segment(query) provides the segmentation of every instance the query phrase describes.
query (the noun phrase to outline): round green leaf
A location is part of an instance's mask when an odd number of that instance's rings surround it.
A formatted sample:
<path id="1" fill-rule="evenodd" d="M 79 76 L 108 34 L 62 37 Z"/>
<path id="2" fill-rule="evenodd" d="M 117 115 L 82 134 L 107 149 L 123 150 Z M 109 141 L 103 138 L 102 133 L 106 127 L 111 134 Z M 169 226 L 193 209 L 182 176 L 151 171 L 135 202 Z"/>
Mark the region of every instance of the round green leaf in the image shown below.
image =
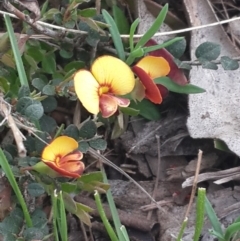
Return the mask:
<path id="1" fill-rule="evenodd" d="M 38 183 L 30 183 L 27 188 L 29 194 L 33 197 L 37 197 L 43 194 L 45 191 L 43 187 L 43 186 Z"/>
<path id="2" fill-rule="evenodd" d="M 90 121 L 84 122 L 79 131 L 79 135 L 82 139 L 83 138 L 89 139 L 94 137 L 97 131 L 97 128 L 95 122 L 92 121 L 92 120 L 88 120 Z"/>
<path id="3" fill-rule="evenodd" d="M 47 113 L 51 112 L 57 108 L 57 101 L 53 96 L 49 96 L 41 102 L 44 109 L 44 112 L 48 112 Z"/>
<path id="4" fill-rule="evenodd" d="M 73 54 L 73 51 L 68 51 L 64 49 L 61 49 L 59 53 L 60 53 L 61 57 L 67 59 L 72 58 Z"/>
<path id="5" fill-rule="evenodd" d="M 28 86 L 22 85 L 24 86 L 21 86 L 18 92 L 18 97 L 19 99 L 23 97 L 26 97 L 30 95 L 30 88 L 29 90 Z"/>
<path id="6" fill-rule="evenodd" d="M 107 146 L 107 142 L 105 140 L 101 139 L 97 139 L 89 141 L 89 145 L 93 148 L 97 150 L 105 150 Z"/>
<path id="7" fill-rule="evenodd" d="M 25 109 L 25 113 L 24 114 L 32 120 L 38 120 L 43 116 L 44 112 L 43 108 L 41 104 L 42 103 L 36 103 L 34 104 L 33 104 L 29 106 Z"/>
<path id="8" fill-rule="evenodd" d="M 50 96 L 52 96 L 56 94 L 56 91 L 54 86 L 52 85 L 45 85 L 42 90 L 43 94 Z"/>
<path id="9" fill-rule="evenodd" d="M 83 142 L 79 142 L 79 145 L 78 150 L 82 152 L 82 153 L 86 153 L 88 151 L 89 147 L 89 146 L 88 142 L 82 141 Z"/>
<path id="10" fill-rule="evenodd" d="M 221 49 L 220 45 L 212 42 L 204 42 L 197 48 L 195 54 L 197 58 L 201 61 L 202 60 L 207 60 L 209 61 L 216 60 L 220 54 L 221 50 Z"/>
<path id="11" fill-rule="evenodd" d="M 176 58 L 180 58 L 184 53 L 186 49 L 186 40 L 185 38 L 181 39 L 183 40 L 177 41 L 166 47 L 167 50 Z"/>
<path id="12" fill-rule="evenodd" d="M 235 70 L 239 68 L 239 64 L 237 60 L 234 60 L 226 56 L 222 56 L 221 59 L 221 64 L 224 70 Z"/>
<path id="13" fill-rule="evenodd" d="M 55 131 L 57 127 L 57 123 L 56 123 L 55 119 L 52 118 L 52 117 L 45 115 L 43 115 L 39 121 L 40 127 L 41 127 L 41 131 L 44 131 L 50 133 L 54 133 L 54 131 Z"/>
<path id="14" fill-rule="evenodd" d="M 41 229 L 34 227 L 30 227 L 32 228 L 26 228 L 28 229 L 24 230 L 23 235 L 25 239 L 25 241 L 39 240 L 43 240 L 44 236 L 44 234 Z"/>
<path id="15" fill-rule="evenodd" d="M 43 210 L 39 209 L 36 209 L 31 216 L 32 220 L 33 226 L 37 228 L 41 228 L 46 225 L 46 224 L 48 221 L 47 216 L 46 218 L 46 214 Z"/>
<path id="16" fill-rule="evenodd" d="M 78 126 L 73 125 L 75 124 L 71 124 L 64 130 L 64 134 L 75 139 L 76 140 L 80 139 L 79 138 L 79 131 L 77 127 Z"/>
<path id="17" fill-rule="evenodd" d="M 16 105 L 16 108 L 17 112 L 22 113 L 20 114 L 24 114 L 27 107 L 37 102 L 38 101 L 36 101 L 29 97 L 23 97 L 19 99 Z"/>
<path id="18" fill-rule="evenodd" d="M 42 91 L 42 90 L 47 83 L 47 82 L 40 78 L 34 78 L 32 81 L 32 85 L 37 89 L 40 91 Z"/>
<path id="19" fill-rule="evenodd" d="M 201 93 L 205 92 L 205 90 L 197 86 L 191 84 L 181 85 L 180 85 L 172 81 L 170 78 L 166 77 L 162 77 L 154 79 L 154 81 L 156 84 L 160 84 L 164 86 L 170 91 L 183 94 L 194 94 Z"/>

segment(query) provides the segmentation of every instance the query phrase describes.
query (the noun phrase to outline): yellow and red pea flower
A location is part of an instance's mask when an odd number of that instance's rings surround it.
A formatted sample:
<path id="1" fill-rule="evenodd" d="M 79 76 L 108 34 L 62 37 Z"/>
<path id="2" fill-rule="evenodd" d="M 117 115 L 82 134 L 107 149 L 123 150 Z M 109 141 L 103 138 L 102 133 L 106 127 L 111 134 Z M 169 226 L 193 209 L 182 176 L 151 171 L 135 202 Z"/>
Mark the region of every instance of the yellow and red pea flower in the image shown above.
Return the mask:
<path id="1" fill-rule="evenodd" d="M 145 98 L 149 99 L 152 102 L 156 104 L 161 104 L 162 100 L 162 97 L 161 90 L 158 85 L 154 83 L 154 79 L 159 77 L 163 77 L 169 74 L 170 70 L 170 67 L 168 61 L 166 61 L 163 57 L 149 56 L 144 56 L 138 63 L 131 68 L 138 77 L 142 83 L 145 89 Z"/>
<path id="2" fill-rule="evenodd" d="M 83 105 L 89 112 L 93 114 L 97 114 L 101 112 L 103 117 L 107 118 L 115 114 L 118 109 L 118 106 L 122 107 L 126 107 L 130 104 L 130 100 L 125 98 L 119 97 L 125 95 L 129 93 L 133 90 L 135 84 L 135 80 L 134 75 L 130 67 L 125 63 L 119 59 L 111 56 L 105 55 L 106 56 L 99 57 L 94 61 L 91 67 L 90 71 L 82 69 L 77 72 L 74 77 L 74 83 L 75 91 L 79 99 Z"/>
<path id="3" fill-rule="evenodd" d="M 65 177 L 76 178 L 80 177 L 83 172 L 85 168 L 85 167 L 84 163 L 80 160 L 83 158 L 83 154 L 78 150 L 77 151 L 78 146 L 78 142 L 72 138 L 67 136 L 60 136 L 53 140 L 50 144 L 45 147 L 42 153 L 41 158 L 44 163 L 56 172 L 61 176 Z"/>

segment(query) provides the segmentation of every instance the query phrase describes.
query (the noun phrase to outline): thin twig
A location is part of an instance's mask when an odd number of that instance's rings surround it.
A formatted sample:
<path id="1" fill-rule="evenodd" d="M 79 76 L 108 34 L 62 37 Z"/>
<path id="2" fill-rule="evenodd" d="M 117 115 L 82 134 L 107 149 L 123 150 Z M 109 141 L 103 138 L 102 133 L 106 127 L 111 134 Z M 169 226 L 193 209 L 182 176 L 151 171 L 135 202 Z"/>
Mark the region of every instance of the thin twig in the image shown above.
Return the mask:
<path id="1" fill-rule="evenodd" d="M 182 61 L 183 64 L 187 64 L 193 66 L 200 66 L 203 64 L 197 60 L 193 60 L 195 61 Z M 221 59 L 218 59 L 210 62 L 217 64 L 221 64 Z M 240 56 L 236 57 L 234 57 L 231 59 L 238 61 L 240 61 Z"/>
<path id="2" fill-rule="evenodd" d="M 155 183 L 153 191 L 152 197 L 155 199 L 158 187 L 159 180 L 160 174 L 161 159 L 160 148 L 160 139 L 159 135 L 156 135 L 157 142 L 157 146 L 158 160 L 157 171 Z M 147 219 L 150 220 L 151 218 L 153 209 L 152 211 L 152 209 L 148 212 Z"/>
<path id="3" fill-rule="evenodd" d="M 165 32 L 156 33 L 154 36 L 156 37 L 161 36 L 173 35 L 191 31 L 197 30 L 205 28 L 213 27 L 215 26 L 224 24 L 239 20 L 240 20 L 240 17 L 235 17 L 233 18 L 216 22 L 208 24 L 197 26 L 186 28 L 184 29 L 171 31 Z M 69 32 L 87 35 L 88 34 L 87 32 L 73 29 L 69 29 L 59 26 L 39 21 L 34 22 L 34 20 L 31 20 L 30 23 L 36 27 L 39 25 L 41 25 L 52 29 L 56 29 L 61 30 L 65 32 Z M 18 18 L 13 14 L 0 10 L 0 14 L 5 15 L 3 14 L 9 15 L 9 16 L 14 18 Z M 133 36 L 136 40 L 137 39 L 141 38 L 144 34 L 138 34 Z M 126 34 L 124 35 L 120 35 L 122 39 L 127 39 L 131 36 Z M 23 20 L 24 20 L 24 18 L 20 18 Z M 53 31 L 49 29 L 47 29 L 50 31 Z M 28 15 L 27 18 L 28 19 L 29 19 Z"/>
<path id="4" fill-rule="evenodd" d="M 24 139 L 25 141 L 26 139 L 15 123 L 14 119 L 11 114 L 11 107 L 3 98 L 2 94 L 0 94 L 0 113 L 6 121 L 7 122 L 9 127 L 12 131 L 15 141 L 17 146 L 18 152 L 19 157 L 25 157 L 27 152 L 25 147 L 23 143 Z"/>
<path id="5" fill-rule="evenodd" d="M 200 169 L 202 158 L 202 154 L 204 153 L 200 150 L 199 149 L 198 158 L 195 174 L 194 180 L 191 193 L 190 199 L 186 213 L 184 219 L 187 218 L 188 218 L 189 214 L 190 213 L 193 202 L 195 195 L 197 187 L 197 182 Z"/>
<path id="6" fill-rule="evenodd" d="M 163 212 L 163 213 L 167 213 L 166 212 L 162 207 L 161 208 L 152 196 L 140 185 L 131 177 L 125 172 L 124 171 L 109 160 L 107 158 L 100 154 L 98 152 L 91 148 L 88 149 L 89 154 L 96 158 L 100 160 L 104 163 L 112 167 L 116 170 L 122 174 L 126 177 L 127 177 L 129 181 L 133 182 L 142 192 L 146 194 L 152 202 L 156 204 L 157 208 Z"/>

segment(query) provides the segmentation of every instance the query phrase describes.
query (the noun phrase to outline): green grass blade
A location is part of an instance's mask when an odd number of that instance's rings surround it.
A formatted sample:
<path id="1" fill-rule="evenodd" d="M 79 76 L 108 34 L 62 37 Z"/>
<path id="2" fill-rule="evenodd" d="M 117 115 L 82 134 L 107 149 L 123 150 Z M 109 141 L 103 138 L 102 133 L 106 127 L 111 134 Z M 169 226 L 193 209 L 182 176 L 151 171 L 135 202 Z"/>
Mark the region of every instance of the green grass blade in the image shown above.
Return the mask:
<path id="1" fill-rule="evenodd" d="M 130 241 L 127 231 L 124 225 L 122 225 L 120 229 L 124 237 L 125 241 Z"/>
<path id="2" fill-rule="evenodd" d="M 206 189 L 204 188 L 199 188 L 198 191 L 197 204 L 196 209 L 197 207 L 196 217 L 195 226 L 194 241 L 198 241 L 201 234 L 202 229 L 204 224 L 204 213 L 205 205 Z"/>
<path id="3" fill-rule="evenodd" d="M 135 47 L 136 49 L 143 46 L 147 43 L 149 39 L 151 39 L 154 34 L 158 31 L 164 21 L 168 11 L 168 4 L 165 4 L 161 11 L 155 20 L 153 24 L 149 29 L 143 36 L 139 41 Z"/>
<path id="4" fill-rule="evenodd" d="M 206 196 L 205 199 L 205 209 L 209 219 L 213 228 L 217 233 L 221 235 L 222 239 L 223 240 L 224 240 L 222 228 L 221 230 L 221 224 L 218 219 L 218 217 L 217 217 L 215 212 L 210 202 Z"/>
<path id="5" fill-rule="evenodd" d="M 112 241 L 118 241 L 118 238 L 115 233 L 112 227 L 107 218 L 103 208 L 99 193 L 95 189 L 95 191 L 94 195 L 97 208 L 100 216 L 104 225 L 111 240 Z"/>
<path id="6" fill-rule="evenodd" d="M 188 222 L 188 218 L 186 217 L 183 222 L 179 233 L 177 238 L 176 241 L 181 241 L 182 237 L 184 233 L 184 231 L 186 227 Z"/>
<path id="7" fill-rule="evenodd" d="M 157 45 L 146 47 L 143 48 L 145 54 L 150 52 L 153 51 L 163 48 L 168 47 L 170 45 L 183 39 L 183 37 L 177 37 L 175 38 L 170 40 L 165 42 L 166 43 L 164 43 Z"/>
<path id="8" fill-rule="evenodd" d="M 111 34 L 112 39 L 117 52 L 118 56 L 121 60 L 125 61 L 125 54 L 123 45 L 121 37 L 115 22 L 111 16 L 107 11 L 103 9 L 102 12 L 102 14 L 106 22 L 106 23 L 110 25 L 109 30 Z"/>
<path id="9" fill-rule="evenodd" d="M 59 225 L 57 226 L 59 226 L 59 230 L 61 235 L 61 239 L 62 241 L 66 241 L 68 240 L 67 229 L 67 220 L 66 215 L 65 206 L 63 198 L 62 191 L 59 192 L 58 201 L 58 207 L 59 217 L 58 221 Z"/>
<path id="10" fill-rule="evenodd" d="M 13 29 L 10 17 L 8 15 L 4 15 L 4 18 L 9 36 L 15 60 L 15 61 L 17 68 L 18 73 L 21 85 L 21 86 L 25 85 L 25 86 L 29 87 L 29 84 L 27 79 L 26 72 L 25 72 L 22 60 L 18 47 L 15 35 Z"/>
<path id="11" fill-rule="evenodd" d="M 230 225 L 226 228 L 224 237 L 224 241 L 230 241 L 233 235 L 237 232 L 239 232 L 240 228 L 240 222 L 234 222 L 234 223 Z"/>
<path id="12" fill-rule="evenodd" d="M 133 63 L 136 58 L 139 58 L 143 56 L 144 54 L 143 48 L 140 48 L 133 50 L 128 57 L 126 61 L 127 64 L 130 65 Z"/>
<path id="13" fill-rule="evenodd" d="M 117 234 L 119 241 L 125 241 L 123 234 L 120 229 L 122 225 L 119 218 L 115 203 L 112 195 L 110 190 L 108 190 L 106 195 L 113 219 L 114 224 Z M 101 169 L 103 176 L 103 182 L 107 184 L 108 184 L 108 182 L 106 174 L 103 166 L 102 165 Z"/>
<path id="14" fill-rule="evenodd" d="M 56 191 L 53 191 L 51 195 L 52 203 L 53 220 L 52 223 L 53 223 L 53 227 L 54 239 L 55 241 L 59 241 L 58 228 L 57 219 L 58 221 L 58 203 L 57 201 L 58 197 Z"/>
<path id="15" fill-rule="evenodd" d="M 13 173 L 3 152 L 1 148 L 0 149 L 0 165 L 5 173 L 7 178 L 13 189 L 22 208 L 23 213 L 25 218 L 26 223 L 28 227 L 32 227 L 32 221 L 30 215 L 28 211 L 27 206 L 21 192 L 15 179 Z"/>
<path id="16" fill-rule="evenodd" d="M 134 41 L 133 37 L 137 27 L 138 26 L 140 22 L 139 18 L 138 18 L 131 24 L 129 38 L 130 54 L 134 49 Z"/>

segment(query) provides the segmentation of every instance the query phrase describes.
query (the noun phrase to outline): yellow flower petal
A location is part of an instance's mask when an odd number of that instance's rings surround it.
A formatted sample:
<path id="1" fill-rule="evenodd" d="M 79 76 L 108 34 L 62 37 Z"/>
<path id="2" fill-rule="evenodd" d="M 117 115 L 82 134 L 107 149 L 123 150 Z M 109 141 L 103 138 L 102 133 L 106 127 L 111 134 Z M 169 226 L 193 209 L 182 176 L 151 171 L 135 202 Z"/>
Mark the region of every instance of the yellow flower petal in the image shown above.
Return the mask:
<path id="1" fill-rule="evenodd" d="M 42 159 L 49 161 L 55 162 L 56 161 L 56 157 L 62 157 L 77 149 L 78 148 L 78 144 L 77 141 L 70 137 L 66 136 L 60 136 L 53 140 L 50 144 L 45 147 L 42 153 Z"/>
<path id="2" fill-rule="evenodd" d="M 80 70 L 75 74 L 74 79 L 74 81 L 75 91 L 79 99 L 83 105 L 90 113 L 94 114 L 98 114 L 99 112 L 99 98 L 98 91 L 99 85 L 95 78 L 94 77 L 89 71 L 85 70 Z"/>
<path id="3" fill-rule="evenodd" d="M 156 79 L 155 78 L 164 76 L 168 75 L 170 71 L 170 67 L 168 62 L 163 58 L 161 57 L 150 56 L 146 56 L 140 60 L 136 65 L 137 66 L 144 70 L 152 79 Z"/>
<path id="4" fill-rule="evenodd" d="M 95 60 L 91 68 L 91 71 L 94 76 L 100 85 L 103 86 L 105 85 L 110 87 L 110 93 L 117 95 L 124 95 L 132 91 L 134 87 L 135 82 L 134 75 L 132 71 L 128 65 L 119 59 L 111 56 L 106 55 L 98 58 Z"/>

